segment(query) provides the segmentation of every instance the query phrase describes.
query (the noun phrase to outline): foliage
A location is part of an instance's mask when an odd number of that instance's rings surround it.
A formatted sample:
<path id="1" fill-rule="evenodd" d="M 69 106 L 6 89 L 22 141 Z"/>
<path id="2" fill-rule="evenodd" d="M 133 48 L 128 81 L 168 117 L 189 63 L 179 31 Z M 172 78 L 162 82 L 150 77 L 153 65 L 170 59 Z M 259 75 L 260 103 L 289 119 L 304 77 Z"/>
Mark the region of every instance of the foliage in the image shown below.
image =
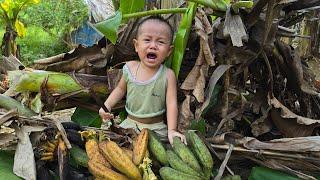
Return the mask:
<path id="1" fill-rule="evenodd" d="M 187 11 L 184 15 L 182 19 L 177 33 L 176 32 L 176 37 L 174 41 L 174 51 L 172 52 L 173 56 L 171 61 L 165 62 L 168 64 L 167 65 L 171 66 L 175 73 L 178 78 L 181 64 L 183 59 L 184 53 L 188 40 L 191 27 L 195 14 L 197 6 L 197 4 L 195 3 L 190 3 Z"/>
<path id="2" fill-rule="evenodd" d="M 106 38 L 110 40 L 113 44 L 115 44 L 117 39 L 117 32 L 121 22 L 124 21 L 124 22 L 128 19 L 123 19 L 122 15 L 124 14 L 133 13 L 143 9 L 144 5 L 144 1 L 142 0 L 137 1 L 129 0 L 131 1 L 125 0 L 121 0 L 120 2 L 120 6 L 119 11 L 117 11 L 116 15 L 108 19 L 97 24 L 96 23 L 96 28 L 102 33 L 104 34 Z"/>
<path id="3" fill-rule="evenodd" d="M 205 134 L 206 132 L 206 124 L 205 119 L 201 119 L 197 120 L 193 119 L 191 122 L 190 129 L 199 131 L 200 133 Z"/>
<path id="4" fill-rule="evenodd" d="M 65 52 L 68 50 L 67 46 L 63 42 L 63 41 L 56 36 L 54 36 L 50 34 L 45 31 L 40 27 L 36 26 L 30 26 L 26 28 L 28 32 L 25 38 L 17 38 L 17 43 L 19 44 L 20 48 L 21 59 L 24 63 L 26 65 L 30 65 L 35 60 L 52 56 L 56 55 L 60 53 Z"/>
<path id="5" fill-rule="evenodd" d="M 24 10 L 30 6 L 34 4 L 38 4 L 41 0 L 5 0 L 0 2 L 0 12 L 1 20 L 0 18 L 1 23 L 5 29 L 6 32 L 3 36 L 3 40 L 1 46 L 2 54 L 6 56 L 12 55 L 17 56 L 18 54 L 18 50 L 16 42 L 16 38 L 17 36 L 21 37 L 25 37 L 26 31 L 24 25 L 20 20 L 18 16 L 20 12 Z"/>
<path id="6" fill-rule="evenodd" d="M 298 180 L 299 178 L 282 172 L 280 171 L 275 170 L 263 167 L 253 167 L 250 174 L 249 179 L 250 180 L 258 180 L 262 179 L 267 180 L 279 179 L 284 180 Z"/>
<path id="7" fill-rule="evenodd" d="M 34 4 L 37 4 L 41 1 L 39 0 L 5 0 L 0 3 L 0 12 L 2 23 L 5 24 L 6 27 L 9 27 L 16 31 L 20 37 L 24 37 L 25 35 L 25 30 L 24 25 L 18 18 L 18 16 L 21 11 Z"/>
<path id="8" fill-rule="evenodd" d="M 72 121 L 77 123 L 81 125 L 81 126 L 85 126 L 100 127 L 102 122 L 102 120 L 98 113 L 94 111 L 77 107 L 71 118 Z"/>
<path id="9" fill-rule="evenodd" d="M 88 16 L 88 7 L 84 3 L 84 1 L 74 0 L 65 1 L 63 0 L 45 0 L 38 6 L 28 9 L 23 16 L 23 20 L 26 24 L 30 24 L 38 26 L 43 28 L 43 30 L 47 32 L 53 36 L 57 36 L 59 38 L 68 39 L 68 35 L 74 30 L 78 28 L 84 21 Z"/>
<path id="10" fill-rule="evenodd" d="M 22 13 L 20 14 L 21 16 L 20 20 L 25 24 L 30 26 L 26 26 L 26 36 L 23 38 L 17 38 L 17 42 L 20 47 L 20 51 L 21 59 L 25 65 L 30 65 L 34 60 L 38 59 L 48 57 L 62 53 L 68 51 L 68 47 L 64 40 L 68 40 L 67 35 L 73 30 L 80 26 L 87 17 L 88 10 L 86 6 L 83 1 L 62 1 L 49 0 L 40 2 L 37 6 L 33 6 L 27 9 Z M 0 35 L 2 35 L 1 31 Z"/>
<path id="11" fill-rule="evenodd" d="M 136 12 L 141 11 L 144 9 L 145 2 L 143 1 L 145 0 L 121 0 L 120 3 L 120 10 L 122 14 L 127 14 Z"/>
<path id="12" fill-rule="evenodd" d="M 14 153 L 9 152 L 5 151 L 0 151 L 0 179 L 17 180 L 21 179 L 13 173 L 13 171 L 12 166 L 13 168 Z"/>
<path id="13" fill-rule="evenodd" d="M 106 38 L 110 40 L 113 44 L 115 44 L 117 40 L 117 31 L 121 22 L 122 17 L 122 13 L 118 11 L 117 12 L 114 17 L 112 17 L 106 20 L 96 24 L 95 26 L 100 32 L 104 34 Z"/>

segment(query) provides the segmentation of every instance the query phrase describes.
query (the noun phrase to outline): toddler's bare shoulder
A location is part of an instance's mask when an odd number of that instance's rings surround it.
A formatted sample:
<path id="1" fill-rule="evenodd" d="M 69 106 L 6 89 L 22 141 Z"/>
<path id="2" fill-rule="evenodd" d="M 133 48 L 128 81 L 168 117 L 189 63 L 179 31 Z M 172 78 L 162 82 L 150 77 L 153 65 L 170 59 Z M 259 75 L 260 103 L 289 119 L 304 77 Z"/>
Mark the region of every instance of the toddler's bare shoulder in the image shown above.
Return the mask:
<path id="1" fill-rule="evenodd" d="M 128 61 L 127 63 L 126 61 L 126 65 L 130 68 L 128 69 L 133 69 L 134 68 L 138 65 L 139 61 Z"/>
<path id="2" fill-rule="evenodd" d="M 167 68 L 166 74 L 168 78 L 175 78 L 175 74 L 173 70 L 169 68 Z"/>

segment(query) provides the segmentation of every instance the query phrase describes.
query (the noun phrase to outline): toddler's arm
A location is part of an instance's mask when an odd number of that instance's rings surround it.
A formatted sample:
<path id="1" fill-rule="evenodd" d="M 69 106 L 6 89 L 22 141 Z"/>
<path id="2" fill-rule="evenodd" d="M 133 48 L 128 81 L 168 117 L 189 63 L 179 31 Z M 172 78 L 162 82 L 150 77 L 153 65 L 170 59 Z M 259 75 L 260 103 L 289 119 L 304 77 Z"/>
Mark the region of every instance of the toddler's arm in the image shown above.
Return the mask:
<path id="1" fill-rule="evenodd" d="M 113 116 L 113 115 L 109 113 L 111 111 L 111 108 L 123 98 L 126 92 L 126 82 L 124 77 L 123 74 L 118 84 L 114 90 L 113 90 L 104 103 L 107 108 L 110 111 L 108 112 L 106 112 L 101 108 L 100 107 L 99 114 L 103 120 L 109 120 L 114 117 Z"/>
<path id="2" fill-rule="evenodd" d="M 174 72 L 170 69 L 168 69 L 167 76 L 168 83 L 166 97 L 166 108 L 167 114 L 168 134 L 168 138 L 171 145 L 173 141 L 173 137 L 177 136 L 180 137 L 181 141 L 185 143 L 186 143 L 186 140 L 183 134 L 179 133 L 177 130 L 178 107 L 177 102 L 177 83 L 176 78 Z"/>

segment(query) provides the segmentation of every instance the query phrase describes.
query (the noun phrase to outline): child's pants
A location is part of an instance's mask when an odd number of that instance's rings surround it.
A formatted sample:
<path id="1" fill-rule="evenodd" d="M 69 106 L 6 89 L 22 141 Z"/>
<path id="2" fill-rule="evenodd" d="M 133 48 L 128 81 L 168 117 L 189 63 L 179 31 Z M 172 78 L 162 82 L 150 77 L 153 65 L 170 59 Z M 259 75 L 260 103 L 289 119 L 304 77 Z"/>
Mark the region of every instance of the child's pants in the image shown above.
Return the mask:
<path id="1" fill-rule="evenodd" d="M 150 124 L 146 124 L 138 122 L 133 120 L 128 117 L 120 124 L 121 127 L 126 128 L 131 128 L 135 129 L 135 130 L 138 134 L 143 128 L 147 128 L 154 131 L 160 138 L 161 139 L 166 139 L 168 138 L 167 133 L 168 135 L 167 126 L 167 125 L 162 122 Z"/>

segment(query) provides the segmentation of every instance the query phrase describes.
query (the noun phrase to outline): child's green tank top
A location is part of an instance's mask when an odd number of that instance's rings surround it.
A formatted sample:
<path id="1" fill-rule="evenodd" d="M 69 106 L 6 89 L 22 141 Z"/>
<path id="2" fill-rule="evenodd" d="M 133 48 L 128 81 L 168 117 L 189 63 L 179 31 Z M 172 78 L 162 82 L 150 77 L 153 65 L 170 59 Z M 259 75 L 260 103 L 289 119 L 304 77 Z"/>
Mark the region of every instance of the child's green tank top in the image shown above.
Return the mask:
<path id="1" fill-rule="evenodd" d="M 123 74 L 126 81 L 127 87 L 126 103 L 125 108 L 128 113 L 129 114 L 138 118 L 143 118 L 154 117 L 162 114 L 165 112 L 166 102 L 166 96 L 167 82 L 166 73 L 167 69 L 165 66 L 161 65 L 157 73 L 150 79 L 146 81 L 139 81 L 134 78 L 133 74 L 130 70 L 127 65 L 123 65 Z"/>

